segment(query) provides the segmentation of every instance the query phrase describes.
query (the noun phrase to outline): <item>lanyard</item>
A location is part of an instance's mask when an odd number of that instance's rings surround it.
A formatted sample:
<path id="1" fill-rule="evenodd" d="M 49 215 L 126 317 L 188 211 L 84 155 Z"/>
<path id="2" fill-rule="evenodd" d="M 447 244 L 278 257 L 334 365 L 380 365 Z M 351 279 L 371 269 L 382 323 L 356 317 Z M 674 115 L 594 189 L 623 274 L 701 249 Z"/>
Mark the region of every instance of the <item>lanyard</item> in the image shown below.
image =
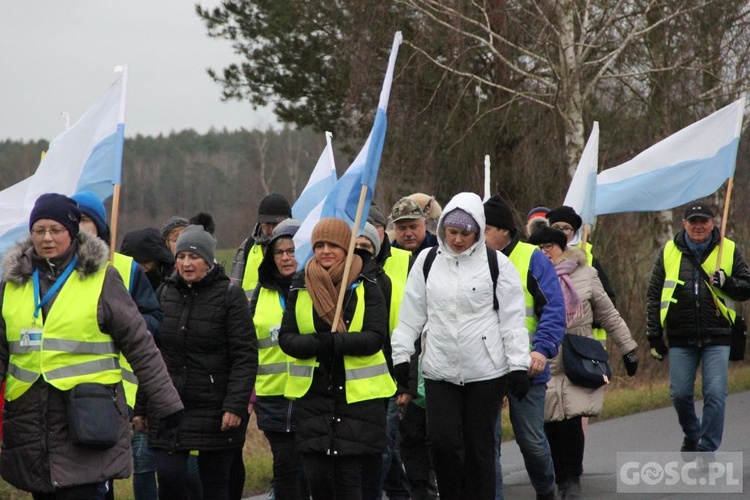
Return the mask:
<path id="1" fill-rule="evenodd" d="M 285 309 L 285 300 L 283 295 L 280 291 L 278 294 L 279 300 L 282 310 L 283 312 Z"/>
<path id="2" fill-rule="evenodd" d="M 34 271 L 33 276 L 34 298 L 35 303 L 34 320 L 36 320 L 39 316 L 39 311 L 48 303 L 51 298 L 64 284 L 73 271 L 78 261 L 77 255 L 74 255 L 74 257 L 65 269 L 61 276 L 54 282 L 52 286 L 40 301 L 40 281 L 38 268 Z"/>

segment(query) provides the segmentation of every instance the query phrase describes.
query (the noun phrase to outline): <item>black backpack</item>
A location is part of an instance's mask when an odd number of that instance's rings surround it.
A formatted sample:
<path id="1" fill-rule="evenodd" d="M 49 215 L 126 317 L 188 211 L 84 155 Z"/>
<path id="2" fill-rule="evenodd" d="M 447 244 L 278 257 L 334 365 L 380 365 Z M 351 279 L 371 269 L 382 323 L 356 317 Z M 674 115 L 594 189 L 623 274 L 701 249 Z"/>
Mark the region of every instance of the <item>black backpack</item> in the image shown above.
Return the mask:
<path id="1" fill-rule="evenodd" d="M 499 266 L 496 251 L 486 246 L 487 255 L 493 286 L 493 306 L 495 311 L 499 310 L 499 304 L 496 295 L 496 290 L 499 273 Z M 429 273 L 438 251 L 438 247 L 436 246 L 429 249 L 423 264 L 423 271 L 425 282 L 426 283 Z"/>

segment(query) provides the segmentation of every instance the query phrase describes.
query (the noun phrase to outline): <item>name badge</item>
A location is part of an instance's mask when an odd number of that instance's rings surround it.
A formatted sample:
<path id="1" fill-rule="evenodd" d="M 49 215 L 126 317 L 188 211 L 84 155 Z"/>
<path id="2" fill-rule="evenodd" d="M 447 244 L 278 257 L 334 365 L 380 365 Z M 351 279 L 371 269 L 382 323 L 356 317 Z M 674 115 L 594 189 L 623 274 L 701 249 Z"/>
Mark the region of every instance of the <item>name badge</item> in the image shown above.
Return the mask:
<path id="1" fill-rule="evenodd" d="M 278 340 L 280 329 L 280 325 L 276 325 L 278 326 L 271 327 L 270 330 L 270 337 L 273 344 L 278 344 Z"/>
<path id="2" fill-rule="evenodd" d="M 20 345 L 23 347 L 40 346 L 42 342 L 42 329 L 23 329 L 21 333 Z"/>

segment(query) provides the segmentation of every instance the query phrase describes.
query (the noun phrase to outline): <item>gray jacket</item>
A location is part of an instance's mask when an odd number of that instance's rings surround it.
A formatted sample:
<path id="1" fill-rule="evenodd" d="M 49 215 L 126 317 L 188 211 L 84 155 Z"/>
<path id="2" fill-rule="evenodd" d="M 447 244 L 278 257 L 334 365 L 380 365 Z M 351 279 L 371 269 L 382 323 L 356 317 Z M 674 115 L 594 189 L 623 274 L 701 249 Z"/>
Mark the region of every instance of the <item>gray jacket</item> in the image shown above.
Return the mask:
<path id="1" fill-rule="evenodd" d="M 51 386 L 40 377 L 22 397 L 5 404 L 4 414 L 2 452 L 0 456 L 0 473 L 6 481 L 23 490 L 45 494 L 59 488 L 100 482 L 110 478 L 125 478 L 131 474 L 130 425 L 122 387 L 117 392 L 119 439 L 115 446 L 106 450 L 95 450 L 75 446 L 69 438 L 66 413 L 68 393 Z M 160 416 L 166 416 L 184 408 L 171 382 L 160 354 L 142 318 L 116 270 L 111 267 L 107 270 L 97 309 L 97 318 L 100 329 L 111 336 L 118 347 L 126 356 L 140 382 L 139 390 L 144 391 L 155 404 Z M 7 281 L 22 284 L 29 282 L 36 267 L 40 270 L 40 288 L 44 294 L 76 252 L 79 260 L 75 268 L 84 279 L 107 265 L 109 249 L 100 239 L 81 232 L 67 253 L 51 262 L 35 256 L 30 239 L 18 243 L 7 252 L 3 260 L 4 277 L 0 287 L 0 311 Z M 4 379 L 9 359 L 5 319 L 0 316 L 0 373 Z M 43 309 L 46 316 L 56 300 L 54 296 Z"/>

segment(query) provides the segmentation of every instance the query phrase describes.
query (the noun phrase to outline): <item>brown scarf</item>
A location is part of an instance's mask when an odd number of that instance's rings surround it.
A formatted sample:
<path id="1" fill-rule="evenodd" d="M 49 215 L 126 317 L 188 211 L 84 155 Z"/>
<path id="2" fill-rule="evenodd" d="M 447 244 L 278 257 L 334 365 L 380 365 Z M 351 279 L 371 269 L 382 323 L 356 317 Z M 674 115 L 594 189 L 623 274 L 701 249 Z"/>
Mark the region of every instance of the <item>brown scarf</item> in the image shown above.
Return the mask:
<path id="1" fill-rule="evenodd" d="M 336 306 L 345 266 L 345 260 L 334 264 L 330 269 L 326 270 L 312 257 L 305 266 L 305 285 L 311 297 L 315 311 L 329 325 L 333 324 Z M 362 260 L 358 255 L 354 255 L 347 281 L 347 287 L 353 283 L 360 274 L 362 267 Z M 346 324 L 341 313 L 337 326 L 331 329 L 336 332 L 347 332 Z"/>

